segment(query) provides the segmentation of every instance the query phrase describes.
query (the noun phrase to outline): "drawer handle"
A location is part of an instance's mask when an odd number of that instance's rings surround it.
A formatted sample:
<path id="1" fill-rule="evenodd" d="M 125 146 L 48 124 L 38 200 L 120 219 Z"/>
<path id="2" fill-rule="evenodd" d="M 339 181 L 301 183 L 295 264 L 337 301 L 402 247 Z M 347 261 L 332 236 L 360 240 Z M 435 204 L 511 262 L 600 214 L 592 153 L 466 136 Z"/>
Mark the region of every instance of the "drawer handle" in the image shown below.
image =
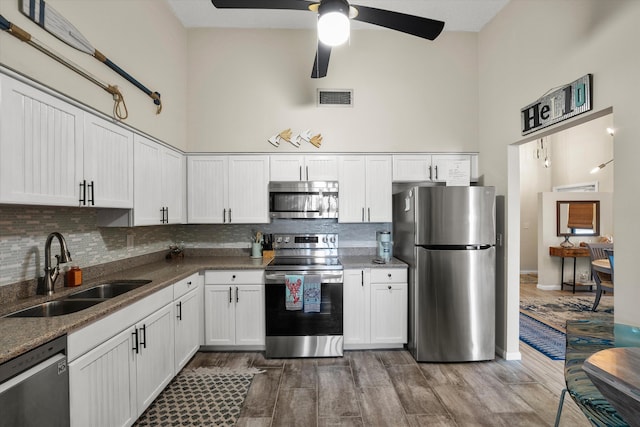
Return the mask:
<path id="1" fill-rule="evenodd" d="M 390 285 L 388 285 L 388 289 L 391 290 L 392 288 L 392 286 Z"/>
<path id="2" fill-rule="evenodd" d="M 388 277 L 391 278 L 392 276 L 392 274 L 390 273 L 388 273 Z"/>

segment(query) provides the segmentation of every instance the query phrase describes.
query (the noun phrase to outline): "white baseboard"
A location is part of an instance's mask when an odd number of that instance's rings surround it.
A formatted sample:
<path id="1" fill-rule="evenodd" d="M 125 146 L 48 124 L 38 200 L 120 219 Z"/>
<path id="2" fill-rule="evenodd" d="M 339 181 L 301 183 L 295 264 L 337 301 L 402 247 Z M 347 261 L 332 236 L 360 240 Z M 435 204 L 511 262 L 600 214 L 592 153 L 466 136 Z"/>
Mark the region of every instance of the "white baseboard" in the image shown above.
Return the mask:
<path id="1" fill-rule="evenodd" d="M 505 352 L 502 348 L 498 347 L 496 347 L 496 354 L 502 358 L 502 359 L 512 361 L 518 360 L 522 360 L 522 357 L 520 352 L 519 351 L 515 352 Z"/>
<path id="2" fill-rule="evenodd" d="M 561 290 L 561 287 L 558 285 L 550 285 L 538 284 L 536 285 L 537 289 L 548 291 L 551 290 Z"/>

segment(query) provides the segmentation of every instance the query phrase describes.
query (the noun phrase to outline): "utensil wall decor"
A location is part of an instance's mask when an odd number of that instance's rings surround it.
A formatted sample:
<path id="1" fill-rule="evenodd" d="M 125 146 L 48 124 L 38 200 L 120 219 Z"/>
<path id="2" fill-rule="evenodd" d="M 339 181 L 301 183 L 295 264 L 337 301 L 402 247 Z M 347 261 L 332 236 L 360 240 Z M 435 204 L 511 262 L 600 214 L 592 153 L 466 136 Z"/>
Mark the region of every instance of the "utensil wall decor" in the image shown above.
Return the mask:
<path id="1" fill-rule="evenodd" d="M 310 130 L 306 130 L 298 134 L 292 138 L 292 132 L 290 128 L 280 132 L 279 134 L 271 136 L 267 141 L 276 147 L 279 147 L 281 141 L 285 141 L 290 143 L 296 147 L 299 148 L 302 142 L 306 142 L 311 144 L 315 146 L 316 148 L 320 148 L 322 140 L 321 134 L 319 134 L 312 136 Z"/>
<path id="2" fill-rule="evenodd" d="M 74 26 L 63 16 L 43 0 L 20 0 L 20 11 L 30 19 L 56 37 L 70 46 L 82 52 L 87 53 L 106 65 L 152 98 L 154 103 L 157 107 L 156 114 L 161 113 L 162 107 L 159 93 L 155 91 L 151 91 L 92 46 L 90 42 L 82 35 L 78 29 Z"/>

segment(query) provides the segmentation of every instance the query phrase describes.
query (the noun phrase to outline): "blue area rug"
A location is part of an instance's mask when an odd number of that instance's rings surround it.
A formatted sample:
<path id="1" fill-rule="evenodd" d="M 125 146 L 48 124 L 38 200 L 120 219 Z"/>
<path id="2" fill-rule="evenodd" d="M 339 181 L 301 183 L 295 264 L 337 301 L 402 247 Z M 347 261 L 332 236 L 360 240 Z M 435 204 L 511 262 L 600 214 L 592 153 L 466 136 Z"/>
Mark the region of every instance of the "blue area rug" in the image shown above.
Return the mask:
<path id="1" fill-rule="evenodd" d="M 565 360 L 566 337 L 565 334 L 545 324 L 520 312 L 520 340 L 542 353 L 553 360 Z"/>

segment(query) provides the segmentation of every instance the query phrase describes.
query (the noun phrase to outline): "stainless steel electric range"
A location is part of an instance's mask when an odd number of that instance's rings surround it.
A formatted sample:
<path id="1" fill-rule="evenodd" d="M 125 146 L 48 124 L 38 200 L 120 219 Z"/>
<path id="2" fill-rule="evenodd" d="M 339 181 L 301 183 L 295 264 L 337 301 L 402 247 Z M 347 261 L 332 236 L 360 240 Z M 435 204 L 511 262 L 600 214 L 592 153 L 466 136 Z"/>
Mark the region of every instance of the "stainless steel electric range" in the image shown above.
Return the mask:
<path id="1" fill-rule="evenodd" d="M 273 238 L 275 257 L 266 268 L 265 278 L 266 358 L 319 357 L 339 357 L 343 355 L 343 268 L 338 257 L 338 234 L 304 234 L 300 235 L 276 234 Z M 319 312 L 307 312 L 303 309 L 292 309 L 287 307 L 285 278 L 300 275 L 304 279 L 320 281 Z"/>

